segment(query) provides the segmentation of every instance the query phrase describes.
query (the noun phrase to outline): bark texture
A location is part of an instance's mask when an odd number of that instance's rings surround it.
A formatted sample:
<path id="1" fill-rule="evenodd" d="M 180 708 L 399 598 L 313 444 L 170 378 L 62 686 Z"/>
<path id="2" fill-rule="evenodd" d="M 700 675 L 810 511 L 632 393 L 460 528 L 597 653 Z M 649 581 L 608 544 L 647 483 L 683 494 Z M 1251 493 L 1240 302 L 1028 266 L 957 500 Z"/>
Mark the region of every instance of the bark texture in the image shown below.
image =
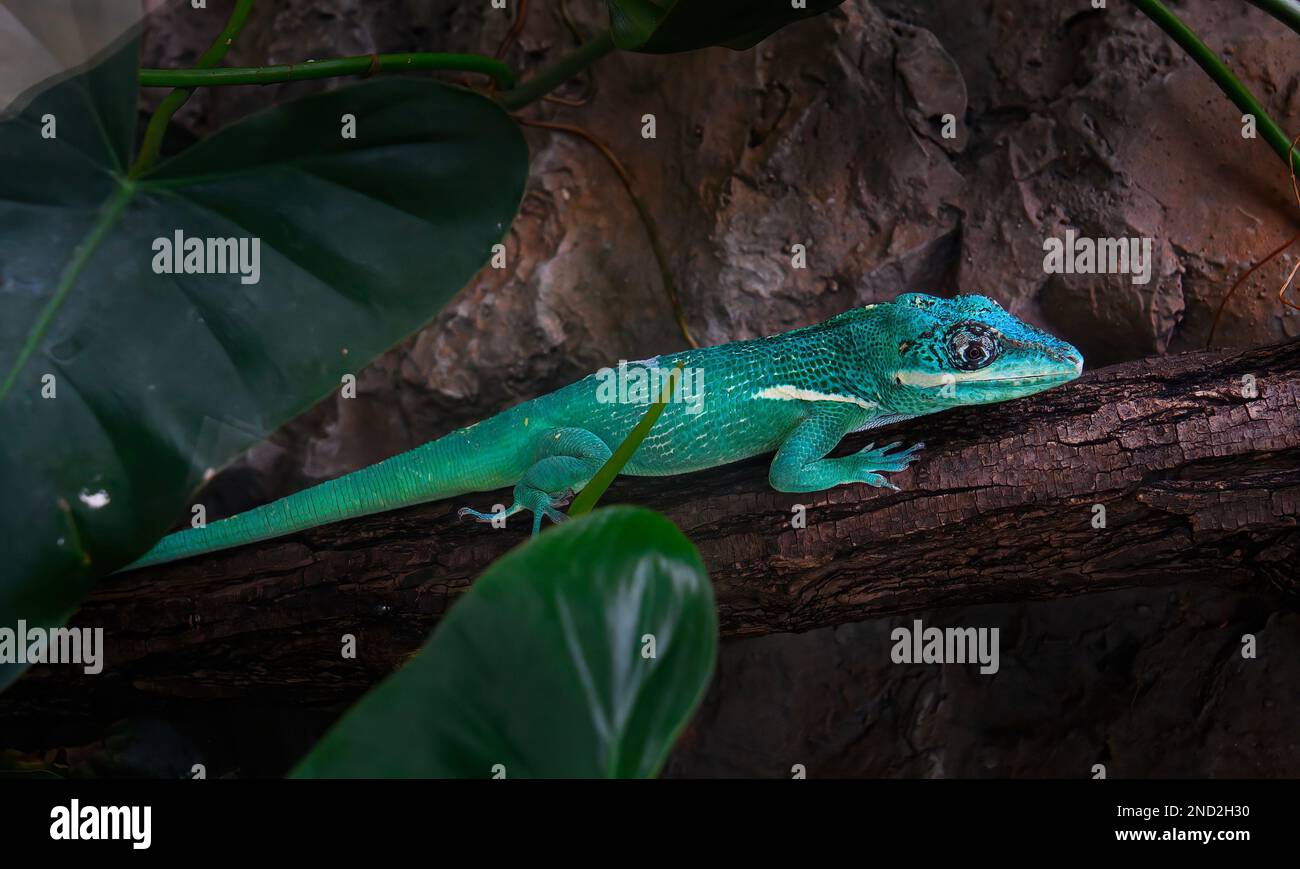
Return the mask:
<path id="1" fill-rule="evenodd" d="M 684 477 L 621 480 L 605 500 L 641 503 L 669 515 L 699 547 L 714 581 L 724 636 L 807 630 L 879 615 L 943 606 L 1059 597 L 1134 586 L 1208 583 L 1297 590 L 1295 562 L 1300 544 L 1300 342 L 1237 353 L 1193 353 L 1129 363 L 1088 373 L 1080 382 L 1024 401 L 945 413 L 876 433 L 875 440 L 922 439 L 929 445 L 921 462 L 894 478 L 902 493 L 856 486 L 792 496 L 768 489 L 765 461 L 752 461 Z M 190 697 L 272 696 L 301 701 L 338 701 L 371 684 L 414 652 L 436 620 L 491 562 L 527 536 L 526 522 L 501 530 L 456 520 L 455 511 L 466 499 L 482 507 L 507 500 L 502 491 L 380 515 L 106 580 L 82 608 L 77 624 L 104 627 L 112 675 L 94 686 L 125 678 L 143 692 Z M 339 660 L 343 634 L 357 636 L 358 659 Z M 795 527 L 799 504 L 806 508 L 806 528 Z M 31 678 L 33 690 L 52 675 Z M 863 446 L 858 435 L 844 449 Z"/>

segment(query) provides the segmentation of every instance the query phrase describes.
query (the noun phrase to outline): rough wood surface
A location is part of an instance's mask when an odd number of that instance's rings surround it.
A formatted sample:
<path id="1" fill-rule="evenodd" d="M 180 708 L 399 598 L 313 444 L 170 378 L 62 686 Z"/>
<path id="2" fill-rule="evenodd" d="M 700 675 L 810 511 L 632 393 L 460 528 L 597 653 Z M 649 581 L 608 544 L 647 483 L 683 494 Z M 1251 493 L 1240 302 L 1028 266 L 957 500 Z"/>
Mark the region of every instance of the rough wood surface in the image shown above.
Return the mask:
<path id="1" fill-rule="evenodd" d="M 1065 596 L 1124 586 L 1193 583 L 1271 583 L 1296 591 L 1296 558 L 1300 543 L 1300 342 L 1239 353 L 1195 353 L 1119 365 L 1086 374 L 1080 381 L 1026 401 L 945 413 L 874 433 L 874 440 L 925 440 L 923 460 L 894 478 L 902 493 L 857 486 L 795 496 L 769 490 L 764 459 L 675 478 L 620 480 L 605 501 L 640 503 L 668 514 L 700 548 L 715 584 L 724 636 L 794 631 L 908 610 L 976 602 Z M 124 679 L 138 692 L 198 697 L 292 696 L 305 702 L 337 700 L 367 687 L 413 652 L 436 621 L 489 563 L 527 537 L 524 521 L 501 531 L 456 519 L 455 510 L 466 501 L 482 508 L 507 500 L 502 491 L 365 518 L 215 555 L 106 579 L 83 607 L 76 624 L 105 628 L 108 666 L 92 687 L 96 692 Z M 78 705 L 57 668 L 39 668 L 6 700 L 14 712 L 36 701 Z M 340 637 L 347 632 L 358 637 L 358 659 L 340 660 Z M 791 528 L 793 506 L 807 505 L 807 528 Z M 1105 528 L 1094 528 L 1095 504 L 1105 508 Z M 867 438 L 858 435 L 843 448 L 859 448 Z"/>

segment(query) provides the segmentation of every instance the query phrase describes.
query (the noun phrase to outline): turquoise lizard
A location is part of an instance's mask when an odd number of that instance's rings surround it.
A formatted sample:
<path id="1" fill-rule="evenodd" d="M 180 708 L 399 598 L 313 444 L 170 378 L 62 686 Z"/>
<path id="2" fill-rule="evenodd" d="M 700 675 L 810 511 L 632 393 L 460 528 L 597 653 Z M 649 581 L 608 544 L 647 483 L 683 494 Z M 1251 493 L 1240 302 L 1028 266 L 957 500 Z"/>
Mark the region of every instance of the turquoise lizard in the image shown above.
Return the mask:
<path id="1" fill-rule="evenodd" d="M 854 482 L 897 489 L 882 474 L 905 469 L 924 444 L 894 452 L 899 445 L 869 446 L 846 457 L 827 457 L 845 435 L 957 406 L 998 402 L 1035 393 L 1074 379 L 1082 371 L 1083 357 L 1074 347 L 1013 317 L 989 298 L 973 295 L 948 299 L 908 293 L 891 302 L 852 309 L 820 324 L 770 337 L 675 353 L 626 365 L 659 373 L 680 364 L 704 387 L 694 403 L 671 402 L 623 472 L 647 476 L 684 474 L 775 451 L 768 480 L 782 492 L 812 492 Z M 600 377 L 593 375 L 397 456 L 241 514 L 167 536 L 131 567 L 154 564 L 270 538 L 346 519 L 473 492 L 514 485 L 513 502 L 504 513 L 488 514 L 466 508 L 460 513 L 483 521 L 531 510 L 535 535 L 544 516 L 557 523 L 567 518 L 556 509 L 588 482 L 643 415 L 651 396 L 613 402 Z"/>

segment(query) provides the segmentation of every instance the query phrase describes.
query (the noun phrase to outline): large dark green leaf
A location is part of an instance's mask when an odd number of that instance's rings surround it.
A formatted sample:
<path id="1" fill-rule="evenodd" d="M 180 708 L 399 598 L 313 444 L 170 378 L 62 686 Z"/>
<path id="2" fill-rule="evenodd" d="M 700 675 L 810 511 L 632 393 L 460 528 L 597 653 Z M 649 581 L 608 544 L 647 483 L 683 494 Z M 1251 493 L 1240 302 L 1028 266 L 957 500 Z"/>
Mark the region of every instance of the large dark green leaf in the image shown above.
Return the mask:
<path id="1" fill-rule="evenodd" d="M 453 608 L 415 659 L 369 694 L 330 731 L 294 772 L 297 777 L 492 777 L 496 766 L 507 777 L 638 777 L 654 775 L 703 694 L 715 661 L 717 625 L 711 586 L 694 546 L 665 518 L 642 508 L 616 507 L 596 511 L 550 530 L 497 561 Z M 653 636 L 655 657 L 645 657 L 647 634 Z M 364 654 L 366 637 L 360 636 L 358 654 Z"/>
<path id="2" fill-rule="evenodd" d="M 740 50 L 750 48 L 777 30 L 791 23 L 813 17 L 839 5 L 844 0 L 808 0 L 806 9 L 793 8 L 791 0 L 607 0 L 613 36 L 617 47 L 626 50 L 651 53 L 672 53 L 718 45 Z"/>
<path id="3" fill-rule="evenodd" d="M 124 178 L 134 139 L 137 47 L 134 41 L 100 65 L 39 95 L 20 115 L 0 124 L 0 564 L 0 626 L 21 618 L 50 625 L 65 619 L 94 578 L 130 562 L 169 529 L 205 475 L 337 388 L 342 379 L 425 323 L 481 267 L 504 234 L 522 195 L 528 155 L 518 128 L 496 104 L 473 93 L 427 81 L 390 78 L 306 98 L 230 126 L 132 183 Z M 260 238 L 260 283 L 246 285 L 232 274 L 154 274 L 154 243 L 181 230 L 185 237 Z M 56 118 L 57 139 L 40 135 L 45 115 Z M 355 115 L 356 138 L 342 137 L 343 115 Z M 56 398 L 41 397 L 45 375 L 52 375 Z"/>

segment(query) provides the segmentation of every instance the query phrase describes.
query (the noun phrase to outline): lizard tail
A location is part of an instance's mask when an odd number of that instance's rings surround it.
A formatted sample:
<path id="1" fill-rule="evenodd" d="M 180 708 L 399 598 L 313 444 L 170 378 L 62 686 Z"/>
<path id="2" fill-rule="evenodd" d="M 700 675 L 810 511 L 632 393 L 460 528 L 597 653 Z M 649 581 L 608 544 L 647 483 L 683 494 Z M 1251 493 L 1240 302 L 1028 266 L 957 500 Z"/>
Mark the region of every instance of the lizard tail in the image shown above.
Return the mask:
<path id="1" fill-rule="evenodd" d="M 521 442 L 515 434 L 517 408 L 391 458 L 248 511 L 198 527 L 183 530 L 163 537 L 149 552 L 121 570 L 130 570 L 248 544 L 344 520 L 477 491 L 487 491 L 516 483 L 523 472 Z"/>

